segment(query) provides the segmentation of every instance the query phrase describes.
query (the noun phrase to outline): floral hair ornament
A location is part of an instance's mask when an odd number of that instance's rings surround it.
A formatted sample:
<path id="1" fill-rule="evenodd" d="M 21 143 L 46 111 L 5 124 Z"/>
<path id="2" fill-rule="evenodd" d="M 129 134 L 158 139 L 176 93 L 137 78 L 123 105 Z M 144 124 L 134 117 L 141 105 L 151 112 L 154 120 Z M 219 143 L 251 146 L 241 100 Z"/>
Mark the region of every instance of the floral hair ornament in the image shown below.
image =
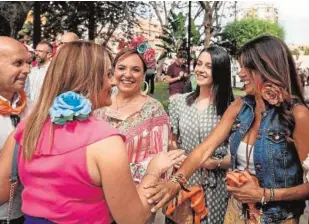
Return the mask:
<path id="1" fill-rule="evenodd" d="M 278 107 L 282 104 L 281 103 L 285 101 L 285 100 L 289 100 L 289 95 L 285 89 L 273 83 L 269 82 L 265 82 L 262 87 L 261 92 L 263 99 L 267 101 L 270 105 L 274 105 Z"/>
<path id="2" fill-rule="evenodd" d="M 52 122 L 58 125 L 64 125 L 68 122 L 75 120 L 83 121 L 88 119 L 91 112 L 92 105 L 90 101 L 90 100 L 79 94 L 75 92 L 70 91 L 61 94 L 55 98 L 55 99 L 52 106 L 49 110 L 49 114 Z"/>
<path id="3" fill-rule="evenodd" d="M 156 58 L 155 51 L 148 43 L 146 39 L 142 36 L 138 37 L 136 37 L 132 39 L 129 45 L 129 48 L 134 49 L 135 49 L 142 58 L 144 61 L 148 69 L 151 68 L 155 68 L 156 64 Z"/>

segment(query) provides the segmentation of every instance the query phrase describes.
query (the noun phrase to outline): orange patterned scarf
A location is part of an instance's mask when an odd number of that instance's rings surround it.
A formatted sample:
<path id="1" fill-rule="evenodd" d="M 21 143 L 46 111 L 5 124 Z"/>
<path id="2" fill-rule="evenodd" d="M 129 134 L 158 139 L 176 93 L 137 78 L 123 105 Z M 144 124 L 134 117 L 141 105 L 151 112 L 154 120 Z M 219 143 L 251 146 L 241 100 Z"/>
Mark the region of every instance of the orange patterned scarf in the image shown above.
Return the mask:
<path id="1" fill-rule="evenodd" d="M 24 110 L 26 106 L 27 100 L 27 99 L 26 95 L 24 91 L 23 91 L 19 93 L 20 97 L 20 98 L 17 104 L 16 108 L 12 108 L 12 106 L 7 102 L 0 98 L 0 115 L 5 116 L 13 115 L 17 115 L 21 114 Z"/>

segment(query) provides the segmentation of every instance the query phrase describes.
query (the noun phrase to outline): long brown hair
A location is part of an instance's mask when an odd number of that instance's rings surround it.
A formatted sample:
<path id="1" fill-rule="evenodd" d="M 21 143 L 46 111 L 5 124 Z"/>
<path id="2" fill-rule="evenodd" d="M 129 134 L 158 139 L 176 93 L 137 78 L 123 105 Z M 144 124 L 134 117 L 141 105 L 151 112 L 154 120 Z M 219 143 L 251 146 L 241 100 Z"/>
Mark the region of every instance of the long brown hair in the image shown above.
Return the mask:
<path id="1" fill-rule="evenodd" d="M 289 95 L 289 97 L 293 101 L 284 101 L 277 109 L 281 122 L 285 125 L 287 138 L 289 139 L 293 130 L 295 123 L 291 110 L 295 101 L 296 101 L 306 106 L 305 101 L 302 93 L 303 89 L 301 83 L 300 77 L 297 71 L 294 60 L 290 51 L 284 42 L 277 38 L 269 35 L 265 35 L 257 38 L 247 43 L 239 49 L 237 54 L 242 66 L 252 72 L 257 71 L 262 77 L 264 82 L 268 81 L 286 90 Z"/>
<path id="2" fill-rule="evenodd" d="M 210 54 L 212 63 L 211 70 L 212 70 L 213 84 L 212 93 L 214 97 L 214 104 L 216 107 L 216 111 L 217 115 L 222 116 L 228 107 L 234 100 L 234 96 L 232 91 L 231 82 L 231 67 L 230 58 L 226 50 L 218 46 L 211 46 L 204 49 L 200 52 L 198 59 L 202 53 L 205 52 Z M 197 86 L 196 90 L 192 93 L 187 96 L 186 101 L 189 106 L 191 106 L 199 95 L 200 93 L 200 88 L 201 87 Z"/>
<path id="3" fill-rule="evenodd" d="M 102 90 L 104 77 L 110 68 L 112 59 L 111 55 L 104 47 L 91 42 L 81 41 L 76 41 L 74 42 L 68 43 L 61 48 L 51 63 L 46 74 L 44 82 L 37 102 L 27 120 L 24 132 L 23 143 L 23 154 L 26 159 L 30 160 L 34 154 L 39 137 L 44 124 L 48 116 L 48 112 L 55 98 L 62 93 L 69 91 L 74 91 L 88 97 L 92 103 L 93 109 L 99 108 L 101 106 L 99 102 L 99 97 Z"/>

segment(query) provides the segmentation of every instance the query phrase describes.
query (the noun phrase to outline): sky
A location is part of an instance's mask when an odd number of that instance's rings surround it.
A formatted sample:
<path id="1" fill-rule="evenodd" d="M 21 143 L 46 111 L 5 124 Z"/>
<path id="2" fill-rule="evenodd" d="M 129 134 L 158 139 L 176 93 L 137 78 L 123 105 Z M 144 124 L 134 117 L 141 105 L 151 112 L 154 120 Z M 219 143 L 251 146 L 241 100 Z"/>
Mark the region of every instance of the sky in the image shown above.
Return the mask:
<path id="1" fill-rule="evenodd" d="M 298 0 L 290 1 L 284 0 L 278 1 L 280 0 L 274 1 L 252 1 L 248 0 L 246 1 L 239 1 L 239 5 L 246 7 L 251 6 L 257 3 L 264 3 L 273 4 L 278 10 L 279 23 L 284 27 L 286 35 L 285 38 L 285 42 L 288 44 L 305 45 L 309 45 L 309 1 Z"/>

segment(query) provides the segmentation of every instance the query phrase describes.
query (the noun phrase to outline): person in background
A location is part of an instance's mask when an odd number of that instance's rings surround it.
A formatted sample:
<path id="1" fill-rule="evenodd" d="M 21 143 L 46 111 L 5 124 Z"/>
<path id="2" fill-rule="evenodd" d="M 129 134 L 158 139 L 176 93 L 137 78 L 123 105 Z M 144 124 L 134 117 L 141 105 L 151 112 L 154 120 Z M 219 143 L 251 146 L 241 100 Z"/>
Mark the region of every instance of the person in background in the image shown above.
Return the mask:
<path id="1" fill-rule="evenodd" d="M 24 89 L 27 77 L 30 72 L 30 60 L 29 55 L 25 47 L 19 42 L 11 38 L 0 36 L 0 158 L 2 157 L 4 145 L 6 140 L 12 131 L 15 129 L 21 118 L 27 115 L 31 106 L 29 101 L 26 96 Z M 20 185 L 16 191 L 12 208 L 9 209 L 11 213 L 10 222 L 12 224 L 22 224 L 24 220 L 21 210 L 21 196 L 22 188 Z M 0 223 L 2 224 L 7 223 L 8 207 L 9 207 L 8 202 L 4 204 L 0 203 Z M 1 193 L 5 188 L 0 188 Z M 9 159 L 4 162 L 9 162 Z"/>
<path id="2" fill-rule="evenodd" d="M 79 39 L 78 35 L 73 32 L 67 32 L 63 34 L 61 38 L 61 40 L 59 44 L 60 46 L 70 42 L 76 41 L 80 40 Z"/>
<path id="3" fill-rule="evenodd" d="M 109 52 L 102 46 L 94 43 L 83 41 L 76 41 L 65 44 L 52 61 L 42 88 L 49 91 L 41 91 L 38 100 L 29 116 L 19 124 L 15 132 L 10 135 L 5 144 L 0 159 L 0 205 L 9 198 L 10 177 L 14 147 L 18 142 L 18 171 L 20 180 L 24 187 L 22 198 L 22 209 L 25 215 L 25 224 L 83 223 L 94 224 L 109 224 L 113 222 L 125 224 L 145 224 L 151 215 L 150 208 L 144 196 L 147 192 L 142 188 L 144 184 L 156 183 L 168 168 L 178 162 L 177 158 L 183 153 L 179 151 L 159 154 L 149 163 L 140 187 L 136 188 L 131 175 L 128 160 L 128 156 L 125 150 L 124 136 L 104 121 L 98 120 L 93 116 L 92 111 L 100 107 L 111 105 L 111 68 L 112 58 Z M 17 61 L 23 65 L 24 59 Z"/>
<path id="4" fill-rule="evenodd" d="M 38 97 L 45 78 L 45 76 L 51 60 L 52 59 L 53 47 L 49 42 L 43 41 L 37 45 L 35 52 L 35 54 L 37 65 L 31 69 L 31 72 L 28 77 L 25 89 L 26 89 L 26 93 L 29 98 L 32 102 L 36 102 L 36 101 Z"/>
<path id="5" fill-rule="evenodd" d="M 190 74 L 189 78 L 185 84 L 184 91 L 184 93 L 189 93 L 196 90 L 197 86 L 196 80 L 195 78 L 194 69 L 196 65 L 196 60 L 192 60 L 190 64 Z"/>
<path id="6" fill-rule="evenodd" d="M 172 98 L 177 94 L 183 94 L 185 85 L 188 78 L 189 77 L 188 72 L 184 63 L 186 62 L 186 53 L 183 51 L 181 51 L 177 53 L 177 58 L 174 63 L 173 63 L 168 67 L 167 72 L 165 79 L 169 84 L 169 97 Z"/>
<path id="7" fill-rule="evenodd" d="M 147 69 L 145 77 L 144 91 L 148 90 L 149 87 L 149 93 L 153 95 L 154 93 L 155 85 L 156 69 L 154 68 L 151 68 Z"/>
<path id="8" fill-rule="evenodd" d="M 212 46 L 202 50 L 197 60 L 197 64 L 194 71 L 197 87 L 195 91 L 177 96 L 171 101 L 169 108 L 169 112 L 171 123 L 171 127 L 173 134 L 173 145 L 180 145 L 174 148 L 179 148 L 185 151 L 187 155 L 205 139 L 216 126 L 229 105 L 234 99 L 231 86 L 231 71 L 229 55 L 222 47 Z M 204 191 L 205 201 L 209 212 L 206 218 L 201 221 L 202 224 L 223 224 L 225 212 L 226 212 L 228 197 L 225 184 L 226 171 L 230 165 L 230 160 L 228 143 L 227 141 L 218 146 L 217 148 L 209 159 L 192 176 L 189 180 L 189 185 L 193 186 L 197 184 L 202 186 Z M 167 223 L 173 223 L 169 219 Z"/>

